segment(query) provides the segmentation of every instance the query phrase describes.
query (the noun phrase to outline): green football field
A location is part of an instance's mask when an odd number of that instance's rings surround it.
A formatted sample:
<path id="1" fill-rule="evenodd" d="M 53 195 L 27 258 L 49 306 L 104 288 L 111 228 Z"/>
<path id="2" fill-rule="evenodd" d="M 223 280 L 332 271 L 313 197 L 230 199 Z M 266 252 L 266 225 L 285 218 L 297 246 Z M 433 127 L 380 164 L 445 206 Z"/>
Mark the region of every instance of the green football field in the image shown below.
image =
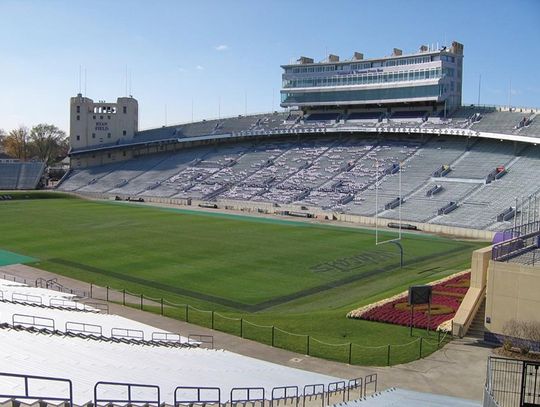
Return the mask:
<path id="1" fill-rule="evenodd" d="M 251 328 L 253 339 L 269 342 L 267 333 L 257 332 L 253 324 L 277 327 L 293 333 L 309 335 L 319 341 L 335 344 L 354 343 L 357 347 L 408 343 L 413 339 L 406 328 L 345 318 L 350 310 L 404 290 L 410 285 L 434 280 L 469 267 L 471 252 L 483 244 L 416 234 L 405 234 L 402 243 L 405 254 L 405 267 L 400 270 L 398 248 L 391 244 L 376 246 L 374 231 L 276 219 L 153 207 L 137 204 L 69 199 L 56 195 L 57 199 L 25 199 L 0 202 L 0 250 L 34 259 L 34 266 L 99 285 L 122 289 L 175 303 L 217 312 L 212 323 L 217 328 L 237 334 L 237 324 L 232 327 L 226 318 L 246 319 L 241 334 L 249 337 Z M 209 326 L 208 314 L 192 309 L 190 321 Z M 418 352 L 404 348 L 391 363 L 414 359 Z M 302 352 L 303 340 L 284 346 Z M 185 319 L 175 307 L 167 307 L 166 313 Z M 333 350 L 316 355 L 342 360 Z M 357 362 L 384 364 L 379 358 L 365 358 Z M 383 239 L 396 236 L 388 233 Z"/>

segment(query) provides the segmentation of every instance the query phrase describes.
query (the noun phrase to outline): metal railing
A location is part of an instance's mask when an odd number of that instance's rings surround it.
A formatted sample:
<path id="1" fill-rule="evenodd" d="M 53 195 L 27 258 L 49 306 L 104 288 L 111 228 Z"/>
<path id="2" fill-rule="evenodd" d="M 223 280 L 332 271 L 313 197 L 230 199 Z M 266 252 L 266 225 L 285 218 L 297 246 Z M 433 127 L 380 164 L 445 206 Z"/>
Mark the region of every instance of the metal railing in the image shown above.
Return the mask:
<path id="1" fill-rule="evenodd" d="M 51 318 L 22 314 L 12 314 L 12 325 L 14 326 L 33 327 L 41 329 L 42 328 L 49 329 L 55 331 L 55 321 Z"/>
<path id="2" fill-rule="evenodd" d="M 70 407 L 73 406 L 73 390 L 72 381 L 67 379 L 43 376 L 38 376 L 18 374 L 0 372 L 0 399 L 5 398 L 20 400 L 36 400 L 62 402 L 68 403 Z M 47 388 L 52 384 L 64 383 L 66 387 L 65 386 L 64 392 L 57 392 L 60 393 L 65 393 L 65 397 L 58 394 L 54 395 L 43 393 L 35 393 L 31 391 L 31 384 L 40 385 L 39 389 L 41 392 L 46 383 L 45 389 L 46 388 Z M 9 380 L 14 378 L 14 381 L 22 381 L 22 385 L 24 389 L 22 393 L 18 393 L 14 391 L 13 380 Z M 10 386 L 9 390 L 4 390 L 4 386 Z"/>
<path id="3" fill-rule="evenodd" d="M 320 397 L 321 402 L 321 406 L 324 407 L 325 397 L 325 388 L 324 384 L 313 384 L 309 385 L 305 385 L 303 388 L 302 399 L 302 403 L 303 407 L 305 407 L 307 398 L 309 398 L 309 401 L 316 400 Z"/>
<path id="4" fill-rule="evenodd" d="M 5 280 L 16 282 L 19 282 L 25 284 L 27 283 L 26 279 L 15 276 L 9 274 L 3 273 L 3 277 L 1 277 Z"/>
<path id="5" fill-rule="evenodd" d="M 236 387 L 231 389 L 228 400 L 222 400 L 222 393 L 219 387 L 178 386 L 174 390 L 174 407 L 187 406 L 205 406 L 212 405 L 219 406 L 229 404 L 230 406 L 247 405 L 253 406 L 257 405 L 273 407 L 281 405 L 294 407 L 319 404 L 323 406 L 345 402 L 367 396 L 367 392 L 362 393 L 362 382 L 377 383 L 377 374 L 369 375 L 364 379 L 358 378 L 349 380 L 347 384 L 343 381 L 324 384 L 305 385 L 301 394 L 298 386 L 280 386 L 272 388 L 268 393 L 264 387 Z M 7 373 L 0 373 L 0 398 L 19 400 L 63 401 L 73 407 L 73 388 L 71 380 L 58 378 Z M 93 401 L 95 407 L 100 406 L 119 404 L 126 405 L 161 405 L 161 389 L 159 385 L 104 381 L 98 381 L 93 388 Z M 39 394 L 31 392 L 30 385 L 34 381 L 41 381 L 39 389 L 50 388 L 48 384 L 55 382 L 65 383 L 64 390 L 55 385 L 57 394 Z M 355 389 L 360 389 L 359 395 L 351 397 Z M 19 386 L 9 378 L 22 381 Z M 336 396 L 340 396 L 338 402 L 331 399 Z M 22 386 L 24 390 L 20 391 Z"/>
<path id="6" fill-rule="evenodd" d="M 161 405 L 160 390 L 159 386 L 155 385 L 112 382 L 106 382 L 97 382 L 94 387 L 94 406 L 105 405 L 120 403 L 130 405 L 136 404 L 149 405 L 155 405 L 159 407 Z M 107 394 L 114 388 L 119 388 L 126 391 L 126 397 L 122 398 L 102 397 L 98 397 L 99 389 L 104 387 L 108 388 Z M 145 397 L 140 399 L 133 397 L 133 390 L 140 390 L 142 389 L 149 389 L 155 391 L 155 396 L 149 399 Z"/>
<path id="7" fill-rule="evenodd" d="M 500 262 L 508 261 L 514 258 L 535 250 L 539 248 L 539 241 L 540 231 L 524 235 L 494 245 L 492 249 L 492 260 Z"/>
<path id="8" fill-rule="evenodd" d="M 51 298 L 49 301 L 49 306 L 63 308 L 81 310 L 86 310 L 86 309 L 85 305 L 77 302 L 76 301 L 68 300 L 60 298 Z M 81 307 L 77 306 L 81 304 Z"/>
<path id="9" fill-rule="evenodd" d="M 220 388 L 216 387 L 198 387 L 180 386 L 175 388 L 174 395 L 174 407 L 177 407 L 181 405 L 186 405 L 190 406 L 197 405 L 203 405 L 203 406 L 215 404 L 219 406 L 221 402 L 221 392 Z M 184 396 L 179 396 L 179 391 L 186 393 L 193 393 L 196 395 L 192 397 Z"/>
<path id="10" fill-rule="evenodd" d="M 12 295 L 12 301 L 15 302 L 20 302 L 33 303 L 37 304 L 42 305 L 43 301 L 41 296 L 38 296 L 29 294 L 13 292 Z"/>
<path id="11" fill-rule="evenodd" d="M 336 382 L 329 383 L 328 382 L 326 396 L 327 394 L 327 405 L 330 405 L 331 403 L 330 400 L 332 396 L 336 396 L 341 394 L 341 400 L 339 401 L 345 402 L 347 394 L 346 389 L 346 385 L 345 381 L 338 381 Z M 331 404 L 338 404 L 335 401 Z"/>
<path id="12" fill-rule="evenodd" d="M 363 395 L 363 380 L 360 376 L 359 378 L 350 379 L 348 382 L 347 389 L 347 399 L 351 401 L 351 392 L 357 389 L 359 390 L 358 397 L 356 398 L 361 398 Z M 356 397 L 352 397 L 353 400 Z"/>
<path id="13" fill-rule="evenodd" d="M 173 342 L 178 343 L 182 342 L 180 333 L 159 332 L 153 332 L 151 336 L 151 340 L 153 341 L 162 342 Z"/>
<path id="14" fill-rule="evenodd" d="M 244 387 L 240 388 L 232 388 L 230 392 L 230 401 L 231 405 L 246 404 L 248 403 L 254 407 L 256 403 L 260 403 L 261 407 L 264 407 L 265 401 L 265 388 L 261 387 Z"/>
<path id="15" fill-rule="evenodd" d="M 198 343 L 208 345 L 209 349 L 214 349 L 214 338 L 212 335 L 196 334 L 189 334 L 188 337 L 188 343 Z"/>
<path id="16" fill-rule="evenodd" d="M 422 358 L 443 346 L 449 341 L 451 337 L 438 330 L 436 342 L 429 341 L 429 346 L 424 346 L 427 342 L 427 338 L 418 338 L 411 342 L 404 344 L 390 344 L 372 347 L 349 342 L 343 342 L 338 344 L 325 342 L 306 334 L 290 332 L 273 325 L 260 325 L 246 319 L 237 317 L 231 317 L 212 310 L 199 309 L 185 303 L 175 303 L 162 298 L 153 298 L 140 293 L 131 292 L 124 289 L 116 289 L 109 287 L 101 287 L 91 283 L 90 290 L 93 299 L 98 300 L 115 302 L 145 311 L 149 311 L 220 331 L 268 344 L 274 347 L 290 350 L 310 356 L 316 356 L 347 363 L 351 365 L 373 364 L 373 357 L 377 359 L 376 365 L 391 365 L 396 360 L 403 361 L 398 356 L 405 346 L 416 347 L 418 358 Z M 187 336 L 190 342 L 206 347 L 215 348 L 214 337 L 210 335 L 202 335 L 192 334 Z M 327 356 L 326 351 L 331 348 L 332 357 Z"/>
<path id="17" fill-rule="evenodd" d="M 111 337 L 116 338 L 129 339 L 144 340 L 144 331 L 136 329 L 122 328 L 112 328 L 111 331 Z"/>
<path id="18" fill-rule="evenodd" d="M 65 332 L 81 333 L 95 335 L 102 336 L 102 327 L 98 325 L 69 321 L 65 322 Z"/>
<path id="19" fill-rule="evenodd" d="M 299 390 L 298 386 L 282 386 L 273 388 L 271 392 L 270 407 L 274 407 L 274 403 L 275 401 L 277 406 L 281 400 L 285 405 L 289 400 L 296 407 L 299 405 Z"/>
<path id="20" fill-rule="evenodd" d="M 511 407 L 516 407 L 521 406 L 522 378 L 524 367 L 524 362 L 520 360 L 503 358 L 490 356 L 488 360 L 487 367 L 486 382 L 485 389 L 484 406 Z"/>
<path id="21" fill-rule="evenodd" d="M 366 376 L 364 380 L 364 397 L 367 395 L 368 385 L 373 384 L 374 386 L 373 393 L 376 393 L 377 391 L 378 377 L 376 373 L 375 374 L 371 374 Z"/>

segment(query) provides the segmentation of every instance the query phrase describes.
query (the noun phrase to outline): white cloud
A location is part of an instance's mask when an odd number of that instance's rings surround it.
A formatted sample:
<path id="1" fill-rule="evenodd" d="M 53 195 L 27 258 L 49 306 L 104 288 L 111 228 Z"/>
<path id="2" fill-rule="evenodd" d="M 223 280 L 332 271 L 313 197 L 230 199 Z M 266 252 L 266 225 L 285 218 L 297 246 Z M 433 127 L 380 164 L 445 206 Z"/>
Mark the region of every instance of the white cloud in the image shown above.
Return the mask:
<path id="1" fill-rule="evenodd" d="M 204 70 L 204 67 L 201 65 L 197 65 L 195 68 L 198 70 Z"/>
<path id="2" fill-rule="evenodd" d="M 217 46 L 216 45 L 215 50 L 220 51 L 225 51 L 229 49 L 228 45 L 222 44 Z"/>
<path id="3" fill-rule="evenodd" d="M 184 73 L 182 72 L 186 72 L 186 69 L 182 67 L 178 67 L 178 71 Z"/>

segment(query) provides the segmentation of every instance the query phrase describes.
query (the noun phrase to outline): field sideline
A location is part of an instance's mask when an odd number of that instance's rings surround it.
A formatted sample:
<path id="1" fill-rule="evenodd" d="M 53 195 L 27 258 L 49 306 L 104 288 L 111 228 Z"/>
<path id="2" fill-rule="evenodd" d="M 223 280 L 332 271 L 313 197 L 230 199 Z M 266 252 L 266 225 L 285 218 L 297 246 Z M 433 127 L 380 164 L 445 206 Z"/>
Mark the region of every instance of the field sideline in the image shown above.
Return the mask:
<path id="1" fill-rule="evenodd" d="M 307 334 L 331 343 L 353 342 L 361 346 L 375 346 L 410 342 L 407 329 L 398 326 L 346 319 L 345 314 L 352 309 L 402 291 L 409 285 L 431 281 L 469 267 L 471 251 L 484 244 L 417 234 L 406 234 L 403 241 L 406 267 L 400 269 L 397 249 L 394 245 L 374 246 L 374 231 L 361 229 L 282 220 L 109 202 L 64 198 L 56 193 L 56 199 L 35 199 L 0 202 L 0 221 L 4 232 L 0 236 L 0 249 L 38 259 L 33 266 L 103 286 L 125 289 L 208 310 L 215 310 L 228 317 L 244 317 L 261 325 L 274 325 L 291 332 Z"/>

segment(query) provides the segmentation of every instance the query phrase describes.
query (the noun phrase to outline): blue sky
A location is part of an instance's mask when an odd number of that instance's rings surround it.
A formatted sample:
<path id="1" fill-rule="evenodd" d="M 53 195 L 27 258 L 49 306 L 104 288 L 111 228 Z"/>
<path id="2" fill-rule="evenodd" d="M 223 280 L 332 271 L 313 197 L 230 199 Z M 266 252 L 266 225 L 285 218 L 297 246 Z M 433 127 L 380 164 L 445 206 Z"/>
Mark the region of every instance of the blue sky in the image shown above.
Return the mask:
<path id="1" fill-rule="evenodd" d="M 464 79 L 464 102 L 476 102 L 478 97 L 478 77 L 482 74 L 481 103 L 507 105 L 511 81 L 511 105 L 540 107 L 540 0 L 492 1 L 386 1 L 246 0 L 150 1 L 94 0 L 90 1 L 0 0 L 0 129 L 9 130 L 21 124 L 29 126 L 42 122 L 53 123 L 67 131 L 69 124 L 69 97 L 79 92 L 79 66 L 86 70 L 86 95 L 92 99 L 112 101 L 125 94 L 126 66 L 131 75 L 131 92 L 139 101 L 141 129 L 169 124 L 190 121 L 193 113 L 195 119 L 217 117 L 219 105 L 221 116 L 243 114 L 247 108 L 248 113 L 279 109 L 280 65 L 304 54 L 321 61 L 327 52 L 349 58 L 355 50 L 363 52 L 366 58 L 389 55 L 393 46 L 412 53 L 422 44 L 450 43 L 454 39 L 465 44 Z"/>

